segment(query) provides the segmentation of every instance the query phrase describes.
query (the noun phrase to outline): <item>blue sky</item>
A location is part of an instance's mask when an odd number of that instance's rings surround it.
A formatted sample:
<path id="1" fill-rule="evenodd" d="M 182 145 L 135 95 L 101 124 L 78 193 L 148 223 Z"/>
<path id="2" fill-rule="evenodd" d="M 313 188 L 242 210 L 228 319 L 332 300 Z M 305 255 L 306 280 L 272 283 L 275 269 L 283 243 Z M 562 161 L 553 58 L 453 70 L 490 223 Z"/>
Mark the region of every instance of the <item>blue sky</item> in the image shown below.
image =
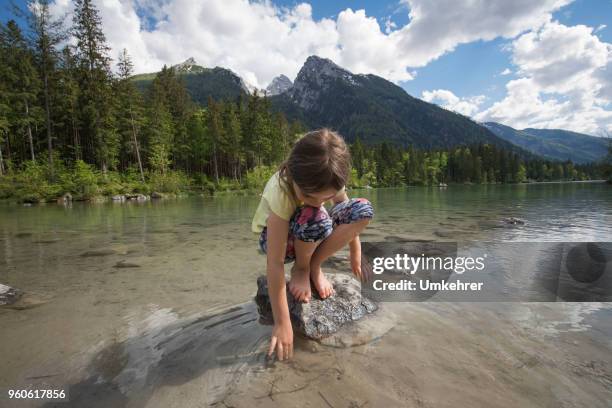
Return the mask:
<path id="1" fill-rule="evenodd" d="M 559 0 L 568 4 L 560 6 L 557 0 L 525 1 L 488 0 L 480 3 L 464 0 L 327 1 L 319 0 L 303 2 L 278 0 L 266 3 L 235 0 L 94 0 L 100 9 L 106 34 L 114 53 L 125 47 L 132 55 L 138 72 L 156 71 L 164 64 L 174 64 L 192 56 L 202 65 L 228 67 L 256 86 L 265 87 L 274 76 L 282 73 L 293 79 L 306 57 L 311 54 L 325 56 L 353 72 L 377 74 L 397 83 L 410 94 L 482 121 L 494 120 L 516 127 L 559 127 L 594 134 L 612 132 L 612 19 L 612 0 Z M 70 0 L 56 0 L 52 10 L 57 15 L 71 11 Z M 11 16 L 5 5 L 0 11 L 0 20 L 4 22 Z"/>

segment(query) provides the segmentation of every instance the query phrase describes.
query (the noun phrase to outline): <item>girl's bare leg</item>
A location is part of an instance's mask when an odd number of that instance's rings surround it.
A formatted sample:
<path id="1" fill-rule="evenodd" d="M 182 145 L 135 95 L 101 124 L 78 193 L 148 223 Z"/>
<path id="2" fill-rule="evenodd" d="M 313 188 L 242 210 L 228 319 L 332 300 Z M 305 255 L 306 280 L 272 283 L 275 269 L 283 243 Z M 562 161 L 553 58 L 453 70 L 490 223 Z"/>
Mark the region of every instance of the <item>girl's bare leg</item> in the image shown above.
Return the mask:
<path id="1" fill-rule="evenodd" d="M 328 237 L 316 248 L 310 259 L 310 276 L 321 298 L 325 298 L 329 296 L 333 293 L 333 288 L 331 284 L 325 277 L 321 269 L 321 264 L 328 258 L 346 245 L 352 240 L 366 227 L 370 220 L 364 219 L 353 223 L 337 225 L 333 230 L 332 234 Z"/>
<path id="2" fill-rule="evenodd" d="M 310 261 L 314 251 L 321 242 L 322 241 L 312 242 L 306 242 L 296 238 L 294 241 L 294 246 L 296 259 L 291 272 L 291 279 L 289 283 L 289 289 L 296 300 L 304 302 L 309 302 L 311 297 L 310 272 Z"/>

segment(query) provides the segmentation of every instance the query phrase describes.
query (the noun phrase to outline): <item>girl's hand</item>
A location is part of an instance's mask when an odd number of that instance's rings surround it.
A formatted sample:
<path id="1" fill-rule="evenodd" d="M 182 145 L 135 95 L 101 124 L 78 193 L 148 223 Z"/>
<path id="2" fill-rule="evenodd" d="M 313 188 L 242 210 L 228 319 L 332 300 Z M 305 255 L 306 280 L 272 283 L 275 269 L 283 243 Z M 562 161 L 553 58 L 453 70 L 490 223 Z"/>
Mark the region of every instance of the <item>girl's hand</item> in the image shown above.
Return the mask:
<path id="1" fill-rule="evenodd" d="M 293 355 L 293 332 L 291 322 L 289 321 L 283 323 L 275 324 L 273 330 L 269 349 L 268 353 L 268 357 L 271 357 L 276 348 L 276 355 L 278 360 L 290 359 Z"/>
<path id="2" fill-rule="evenodd" d="M 350 251 L 350 261 L 352 272 L 360 281 L 363 281 L 364 279 L 362 272 L 361 265 L 361 256 L 357 256 L 354 251 Z"/>

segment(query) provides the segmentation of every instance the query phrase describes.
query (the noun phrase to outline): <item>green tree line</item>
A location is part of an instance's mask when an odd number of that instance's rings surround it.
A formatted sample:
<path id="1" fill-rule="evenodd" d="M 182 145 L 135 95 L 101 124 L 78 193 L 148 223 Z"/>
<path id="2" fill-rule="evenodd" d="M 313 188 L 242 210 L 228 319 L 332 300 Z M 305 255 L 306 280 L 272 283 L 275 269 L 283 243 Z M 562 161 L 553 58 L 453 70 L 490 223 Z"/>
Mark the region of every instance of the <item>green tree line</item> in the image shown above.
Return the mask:
<path id="1" fill-rule="evenodd" d="M 358 137 L 351 147 L 353 162 L 353 181 L 356 185 L 384 187 L 407 185 L 437 185 L 441 183 L 513 183 L 563 180 L 568 181 L 585 180 L 602 177 L 602 168 L 601 164 L 576 165 L 570 161 L 561 162 L 538 159 L 524 160 L 517 153 L 489 144 L 480 144 L 468 146 L 459 146 L 444 150 L 420 150 L 412 147 L 402 149 L 385 142 L 372 146 L 365 146 Z"/>

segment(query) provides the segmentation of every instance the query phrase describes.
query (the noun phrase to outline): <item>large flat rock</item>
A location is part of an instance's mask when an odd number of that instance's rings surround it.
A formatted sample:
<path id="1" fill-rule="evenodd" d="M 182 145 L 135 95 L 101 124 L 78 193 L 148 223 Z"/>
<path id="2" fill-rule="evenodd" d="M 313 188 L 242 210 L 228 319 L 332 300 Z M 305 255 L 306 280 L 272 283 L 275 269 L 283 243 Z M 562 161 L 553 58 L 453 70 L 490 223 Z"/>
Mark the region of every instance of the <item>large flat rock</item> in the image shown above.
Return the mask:
<path id="1" fill-rule="evenodd" d="M 359 320 L 378 309 L 378 305 L 368 298 L 362 296 L 359 282 L 350 276 L 342 274 L 325 274 L 335 288 L 335 294 L 324 300 L 319 298 L 317 293 L 313 286 L 313 295 L 309 303 L 297 302 L 287 289 L 287 297 L 290 314 L 294 330 L 312 339 L 321 340 L 337 332 L 344 326 Z M 267 279 L 264 275 L 257 279 L 258 290 L 254 300 L 257 305 L 261 322 L 265 324 L 273 324 L 273 318 L 270 300 L 268 294 Z M 290 277 L 286 277 L 287 283 Z"/>

